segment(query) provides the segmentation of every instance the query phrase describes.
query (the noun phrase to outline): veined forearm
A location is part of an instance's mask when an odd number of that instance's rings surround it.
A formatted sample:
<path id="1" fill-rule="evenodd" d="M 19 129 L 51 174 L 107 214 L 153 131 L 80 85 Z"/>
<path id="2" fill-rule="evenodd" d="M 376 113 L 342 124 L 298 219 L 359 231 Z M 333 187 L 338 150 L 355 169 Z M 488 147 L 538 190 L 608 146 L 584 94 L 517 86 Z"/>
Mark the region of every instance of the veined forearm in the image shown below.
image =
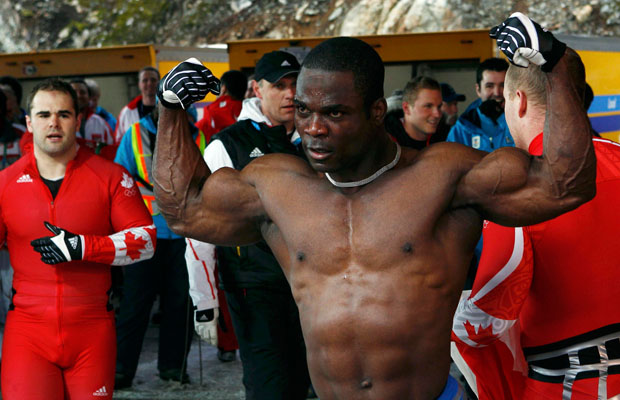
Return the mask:
<path id="1" fill-rule="evenodd" d="M 187 116 L 185 110 L 172 110 L 160 106 L 160 112 L 157 137 L 154 158 L 154 190 L 157 202 L 161 212 L 170 226 L 174 231 L 175 224 L 184 222 L 189 202 L 192 197 L 198 196 L 205 179 L 210 175 L 210 171 L 204 162 L 198 148 L 194 142 L 189 131 Z"/>
<path id="2" fill-rule="evenodd" d="M 583 93 L 585 86 L 585 72 L 580 57 L 572 50 L 567 48 L 566 52 L 559 62 L 547 76 L 548 80 L 546 121 L 544 132 L 544 160 L 550 174 L 554 195 L 560 198 L 570 198 L 581 199 L 580 203 L 590 200 L 595 195 L 596 161 L 592 142 L 591 127 L 583 106 Z"/>

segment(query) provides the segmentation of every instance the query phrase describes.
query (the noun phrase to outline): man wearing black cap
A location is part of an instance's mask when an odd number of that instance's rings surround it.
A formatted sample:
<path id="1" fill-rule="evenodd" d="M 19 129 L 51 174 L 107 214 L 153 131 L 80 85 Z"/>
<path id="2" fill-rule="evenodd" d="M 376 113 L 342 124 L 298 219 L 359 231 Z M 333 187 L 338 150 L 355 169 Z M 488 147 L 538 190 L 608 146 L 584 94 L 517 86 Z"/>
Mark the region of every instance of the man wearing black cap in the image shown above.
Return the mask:
<path id="1" fill-rule="evenodd" d="M 453 87 L 445 82 L 440 84 L 442 100 L 442 107 L 441 105 L 442 116 L 435 134 L 437 141 L 445 141 L 450 130 L 457 120 L 458 116 L 458 102 L 466 101 L 466 96 L 462 94 L 457 94 Z"/>
<path id="2" fill-rule="evenodd" d="M 440 83 L 442 98 L 442 111 L 445 117 L 445 121 L 447 125 L 452 126 L 454 125 L 458 117 L 458 102 L 462 102 L 466 100 L 466 96 L 463 94 L 457 94 L 453 87 L 447 83 Z"/>
<path id="3" fill-rule="evenodd" d="M 479 98 L 470 104 L 457 121 L 448 136 L 447 141 L 461 143 L 479 150 L 490 152 L 501 147 L 514 147 L 514 141 L 507 126 L 504 113 L 505 100 L 503 95 L 505 75 L 509 65 L 506 60 L 499 58 L 488 58 L 478 66 L 476 73 L 476 92 Z"/>
<path id="4" fill-rule="evenodd" d="M 246 389 L 246 399 L 305 399 L 310 381 L 307 367 L 304 343 L 297 308 L 282 270 L 266 243 L 262 241 L 253 245 L 238 247 L 216 246 L 220 285 L 225 293 L 239 345 L 243 369 L 243 382 Z M 212 172 L 224 167 L 240 170 L 255 159 L 269 153 L 287 153 L 303 157 L 299 137 L 294 126 L 294 99 L 297 76 L 301 66 L 294 55 L 281 51 L 266 53 L 258 62 L 255 71 L 255 80 L 252 84 L 256 97 L 244 100 L 238 122 L 216 134 L 204 153 L 205 160 Z M 195 315 L 202 322 L 215 319 L 217 314 L 214 310 L 205 310 Z"/>

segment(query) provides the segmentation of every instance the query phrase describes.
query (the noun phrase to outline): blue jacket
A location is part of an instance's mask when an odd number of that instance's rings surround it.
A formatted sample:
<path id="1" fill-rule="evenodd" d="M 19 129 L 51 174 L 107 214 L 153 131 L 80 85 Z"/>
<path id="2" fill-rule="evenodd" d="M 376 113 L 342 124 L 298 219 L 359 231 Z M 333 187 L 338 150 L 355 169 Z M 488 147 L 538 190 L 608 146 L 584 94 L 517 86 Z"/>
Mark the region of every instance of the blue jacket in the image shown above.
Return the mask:
<path id="1" fill-rule="evenodd" d="M 481 112 L 478 107 L 482 102 L 478 100 L 471 104 L 459 118 L 448 134 L 446 141 L 461 143 L 470 147 L 489 152 L 501 147 L 514 147 L 514 141 L 507 126 L 504 113 L 495 122 Z"/>
<path id="2" fill-rule="evenodd" d="M 135 179 L 139 176 L 136 160 L 132 147 L 132 140 L 131 127 L 123 136 L 114 160 L 114 162 L 125 167 Z M 158 212 L 157 214 L 153 215 L 153 220 L 157 230 L 157 239 L 179 239 L 183 237 L 177 235 L 170 230 L 163 216 Z M 139 129 L 145 129 L 154 136 L 157 132 L 156 126 L 149 113 L 137 123 L 141 125 Z M 152 160 L 152 156 L 148 158 Z"/>

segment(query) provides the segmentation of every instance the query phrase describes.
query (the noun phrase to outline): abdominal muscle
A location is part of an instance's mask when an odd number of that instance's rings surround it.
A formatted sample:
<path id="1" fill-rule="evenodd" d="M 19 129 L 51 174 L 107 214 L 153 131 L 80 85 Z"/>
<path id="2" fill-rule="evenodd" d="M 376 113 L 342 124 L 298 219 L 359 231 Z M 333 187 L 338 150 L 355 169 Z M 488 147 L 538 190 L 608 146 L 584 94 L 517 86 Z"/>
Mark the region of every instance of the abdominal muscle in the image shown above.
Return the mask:
<path id="1" fill-rule="evenodd" d="M 445 386 L 449 368 L 449 347 L 451 320 L 457 300 L 441 281 L 424 274 L 403 273 L 403 268 L 369 271 L 361 267 L 350 266 L 341 273 L 328 276 L 314 277 L 313 284 L 303 286 L 302 290 L 295 290 L 299 285 L 293 286 L 300 313 L 308 355 L 308 360 L 312 381 L 321 399 L 433 399 L 439 395 Z"/>

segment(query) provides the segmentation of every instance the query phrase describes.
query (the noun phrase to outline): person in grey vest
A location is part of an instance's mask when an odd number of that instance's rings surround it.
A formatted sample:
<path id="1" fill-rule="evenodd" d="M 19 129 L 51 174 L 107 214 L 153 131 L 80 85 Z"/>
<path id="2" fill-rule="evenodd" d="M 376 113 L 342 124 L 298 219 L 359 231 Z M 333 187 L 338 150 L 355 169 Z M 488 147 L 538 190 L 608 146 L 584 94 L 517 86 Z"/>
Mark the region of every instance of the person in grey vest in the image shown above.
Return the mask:
<path id="1" fill-rule="evenodd" d="M 239 345 L 241 360 L 243 364 L 243 380 L 248 400 L 305 399 L 310 381 L 306 363 L 305 346 L 300 325 L 298 312 L 288 283 L 280 266 L 266 243 L 262 241 L 252 245 L 237 247 L 216 246 L 220 281 L 220 287 L 225 293 Z M 238 122 L 214 135 L 204 154 L 204 158 L 212 172 L 224 167 L 241 170 L 253 160 L 269 153 L 284 153 L 302 156 L 299 136 L 295 130 L 293 118 L 295 110 L 293 101 L 300 64 L 293 55 L 282 51 L 274 51 L 264 55 L 257 63 L 252 84 L 256 97 L 244 100 Z M 197 310 L 196 317 L 207 321 L 217 321 L 213 310 Z"/>

